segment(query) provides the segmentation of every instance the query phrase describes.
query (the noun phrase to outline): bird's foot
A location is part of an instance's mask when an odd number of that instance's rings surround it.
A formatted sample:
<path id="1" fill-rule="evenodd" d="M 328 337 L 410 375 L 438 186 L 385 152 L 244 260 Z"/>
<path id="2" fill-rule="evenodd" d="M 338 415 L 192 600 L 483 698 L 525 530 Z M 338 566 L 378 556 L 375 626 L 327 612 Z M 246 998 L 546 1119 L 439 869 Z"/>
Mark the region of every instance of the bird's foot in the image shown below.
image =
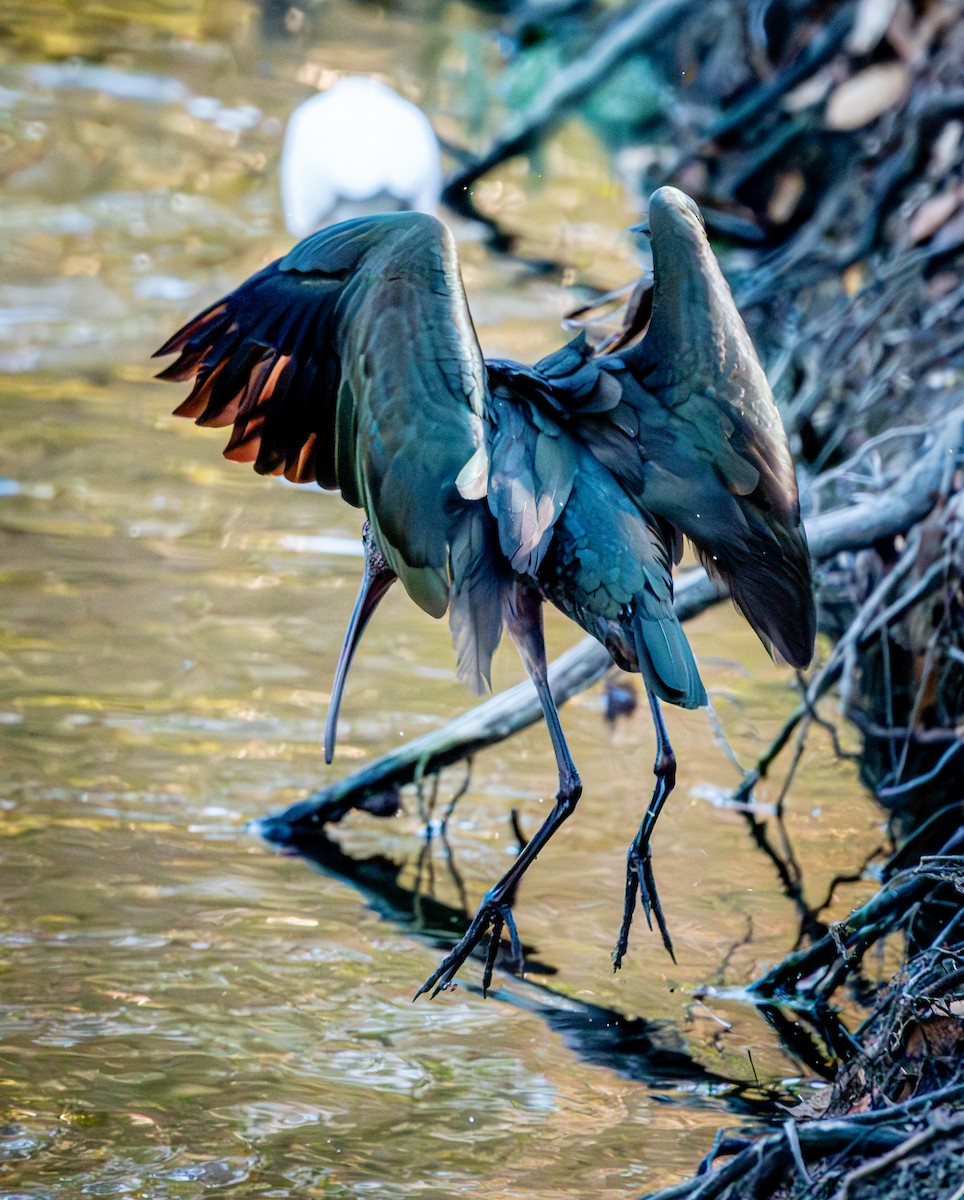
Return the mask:
<path id="1" fill-rule="evenodd" d="M 642 906 L 648 927 L 652 930 L 654 917 L 661 935 L 664 947 L 672 959 L 676 962 L 673 945 L 655 884 L 651 853 L 648 845 L 640 847 L 634 840 L 627 855 L 627 870 L 623 917 L 620 931 L 612 956 L 614 971 L 618 971 L 628 950 L 629 934 L 638 898 Z"/>
<path id="2" fill-rule="evenodd" d="M 416 992 L 413 1000 L 427 992 L 431 992 L 430 999 L 451 985 L 458 971 L 488 931 L 491 930 L 484 963 L 482 988 L 483 996 L 487 996 L 500 948 L 503 929 L 508 930 L 513 973 L 521 973 L 524 966 L 524 958 L 522 946 L 509 904 L 486 897 L 483 901 L 464 936 Z"/>

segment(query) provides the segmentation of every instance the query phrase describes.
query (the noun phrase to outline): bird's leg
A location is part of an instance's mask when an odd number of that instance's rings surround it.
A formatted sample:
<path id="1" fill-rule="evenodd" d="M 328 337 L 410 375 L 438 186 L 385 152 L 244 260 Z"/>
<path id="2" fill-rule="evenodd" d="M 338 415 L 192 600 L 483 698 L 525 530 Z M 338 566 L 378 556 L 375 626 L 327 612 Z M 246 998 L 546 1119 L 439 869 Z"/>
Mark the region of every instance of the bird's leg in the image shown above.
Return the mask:
<path id="1" fill-rule="evenodd" d="M 542 621 L 541 600 L 534 592 L 514 582 L 507 590 L 505 600 L 506 625 L 537 691 L 552 741 L 559 773 L 559 788 L 553 808 L 545 821 L 497 884 L 486 893 L 465 935 L 419 989 L 414 998 L 430 991 L 433 996 L 450 985 L 457 972 L 490 928 L 491 936 L 483 970 L 483 994 L 488 993 L 503 928 L 508 930 L 513 959 L 520 969 L 523 964 L 522 947 L 511 911 L 512 900 L 523 875 L 559 827 L 574 810 L 581 795 L 582 785 L 564 738 L 557 710 L 549 688 Z"/>
<path id="2" fill-rule="evenodd" d="M 366 520 L 362 533 L 365 561 L 364 575 L 341 649 L 333 682 L 325 735 L 325 758 L 328 765 L 332 762 L 335 745 L 337 721 L 345 680 L 355 651 L 366 626 L 378 605 L 397 576 L 375 543 L 370 523 Z"/>
<path id="3" fill-rule="evenodd" d="M 614 970 L 620 969 L 622 960 L 628 949 L 628 940 L 638 894 L 648 924 L 651 930 L 654 915 L 666 950 L 675 961 L 674 950 L 657 892 L 652 868 L 650 840 L 654 827 L 666 800 L 674 788 L 676 779 L 676 762 L 657 698 L 651 690 L 648 694 L 656 735 L 656 752 L 653 770 L 656 777 L 656 784 L 646 813 L 635 838 L 628 851 L 624 910 L 621 928 L 613 955 Z"/>

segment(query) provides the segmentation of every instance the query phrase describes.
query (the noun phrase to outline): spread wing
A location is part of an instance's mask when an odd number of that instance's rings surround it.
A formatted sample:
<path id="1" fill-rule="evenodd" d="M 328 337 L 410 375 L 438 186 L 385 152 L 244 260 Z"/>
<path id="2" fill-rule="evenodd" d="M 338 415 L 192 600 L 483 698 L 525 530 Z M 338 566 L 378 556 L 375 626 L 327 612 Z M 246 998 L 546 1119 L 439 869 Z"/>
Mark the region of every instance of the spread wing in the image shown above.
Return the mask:
<path id="1" fill-rule="evenodd" d="M 620 355 L 633 384 L 623 387 L 624 400 L 639 418 L 636 439 L 644 454 L 653 446 L 646 472 L 647 499 L 694 542 L 709 570 L 723 577 L 734 599 L 766 645 L 774 645 L 788 662 L 801 668 L 809 663 L 814 648 L 815 618 L 809 553 L 800 517 L 796 479 L 786 436 L 764 372 L 706 236 L 699 210 L 682 192 L 662 187 L 651 198 L 649 219 L 654 259 L 653 313 L 649 329 L 642 341 Z"/>
<path id="2" fill-rule="evenodd" d="M 651 197 L 649 219 L 654 258 L 653 313 L 643 340 L 619 353 L 592 358 L 588 346 L 578 339 L 537 365 L 543 400 L 566 412 L 580 438 L 643 507 L 691 538 L 709 571 L 722 577 L 739 607 L 768 648 L 774 645 L 791 665 L 806 666 L 812 655 L 815 626 L 809 555 L 800 517 L 796 482 L 787 440 L 766 378 L 706 236 L 698 209 L 681 191 L 664 186 Z"/>
<path id="3" fill-rule="evenodd" d="M 313 235 L 190 322 L 156 353 L 180 356 L 159 377 L 195 381 L 193 392 L 175 412 L 202 425 L 233 426 L 224 456 L 253 464 L 257 472 L 340 489 L 347 502 L 366 509 L 382 551 L 416 602 L 437 617 L 449 604 L 448 555 L 463 518 L 455 480 L 469 461 L 484 456 L 482 421 L 486 390 L 482 358 L 466 304 L 452 235 L 436 218 L 415 212 L 362 217 Z"/>

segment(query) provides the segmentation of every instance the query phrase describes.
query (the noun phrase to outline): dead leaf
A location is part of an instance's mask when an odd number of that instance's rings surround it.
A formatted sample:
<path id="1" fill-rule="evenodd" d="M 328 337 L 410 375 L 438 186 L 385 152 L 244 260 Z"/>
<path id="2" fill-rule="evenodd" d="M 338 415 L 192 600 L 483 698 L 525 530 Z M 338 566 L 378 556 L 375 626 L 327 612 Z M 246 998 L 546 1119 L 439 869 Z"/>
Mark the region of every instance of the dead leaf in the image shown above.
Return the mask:
<path id="1" fill-rule="evenodd" d="M 960 188 L 956 188 L 931 196 L 921 204 L 912 217 L 908 227 L 908 239 L 910 245 L 916 245 L 932 237 L 951 218 L 961 205 L 963 197 Z"/>
<path id="2" fill-rule="evenodd" d="M 796 1104 L 789 1106 L 784 1106 L 787 1112 L 797 1121 L 817 1119 L 825 1116 L 830 1106 L 834 1091 L 829 1086 L 809 1091 L 799 1096 Z"/>
<path id="3" fill-rule="evenodd" d="M 932 244 L 933 248 L 937 251 L 941 251 L 946 248 L 954 245 L 964 237 L 964 209 L 959 209 L 942 227 L 935 235 Z"/>
<path id="4" fill-rule="evenodd" d="M 837 80 L 837 75 L 832 67 L 828 67 L 810 77 L 786 94 L 783 101 L 783 108 L 790 113 L 800 112 L 821 102 L 825 99 Z"/>
<path id="5" fill-rule="evenodd" d="M 845 269 L 842 278 L 845 292 L 849 296 L 854 296 L 865 284 L 867 277 L 866 269 L 862 263 L 855 263 Z"/>
<path id="6" fill-rule="evenodd" d="M 925 1018 L 911 1026 L 906 1037 L 906 1057 L 913 1061 L 928 1058 L 958 1058 L 964 1049 L 964 1022 L 957 1018 L 936 1015 Z"/>
<path id="7" fill-rule="evenodd" d="M 932 179 L 941 180 L 957 164 L 961 157 L 962 138 L 964 138 L 964 124 L 958 120 L 951 120 L 946 123 L 934 141 L 927 170 Z"/>
<path id="8" fill-rule="evenodd" d="M 767 217 L 775 224 L 784 224 L 792 217 L 805 190 L 805 180 L 801 171 L 796 169 L 782 172 L 776 178 L 774 189 L 767 207 Z"/>
<path id="9" fill-rule="evenodd" d="M 876 48 L 888 30 L 898 5 L 898 0 L 859 0 L 852 28 L 845 42 L 846 50 L 855 56 L 867 54 Z"/>
<path id="10" fill-rule="evenodd" d="M 871 65 L 842 83 L 832 92 L 827 102 L 825 120 L 827 127 L 834 130 L 847 131 L 862 128 L 901 103 L 909 91 L 910 73 L 902 63 Z"/>

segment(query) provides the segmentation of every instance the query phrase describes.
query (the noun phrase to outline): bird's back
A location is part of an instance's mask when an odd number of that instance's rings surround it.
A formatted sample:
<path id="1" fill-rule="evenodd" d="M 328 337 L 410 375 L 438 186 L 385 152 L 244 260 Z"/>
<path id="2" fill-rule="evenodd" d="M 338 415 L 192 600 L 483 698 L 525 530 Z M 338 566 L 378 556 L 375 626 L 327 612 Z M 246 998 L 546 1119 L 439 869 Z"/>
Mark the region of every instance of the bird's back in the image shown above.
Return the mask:
<path id="1" fill-rule="evenodd" d="M 490 403 L 488 417 L 490 460 L 489 504 L 498 524 L 502 553 L 518 575 L 605 646 L 620 666 L 642 674 L 648 688 L 671 703 L 695 708 L 707 699 L 691 650 L 673 609 L 672 532 L 633 498 L 539 396 L 539 390 L 525 388 L 535 377 L 517 364 L 489 363 Z"/>

